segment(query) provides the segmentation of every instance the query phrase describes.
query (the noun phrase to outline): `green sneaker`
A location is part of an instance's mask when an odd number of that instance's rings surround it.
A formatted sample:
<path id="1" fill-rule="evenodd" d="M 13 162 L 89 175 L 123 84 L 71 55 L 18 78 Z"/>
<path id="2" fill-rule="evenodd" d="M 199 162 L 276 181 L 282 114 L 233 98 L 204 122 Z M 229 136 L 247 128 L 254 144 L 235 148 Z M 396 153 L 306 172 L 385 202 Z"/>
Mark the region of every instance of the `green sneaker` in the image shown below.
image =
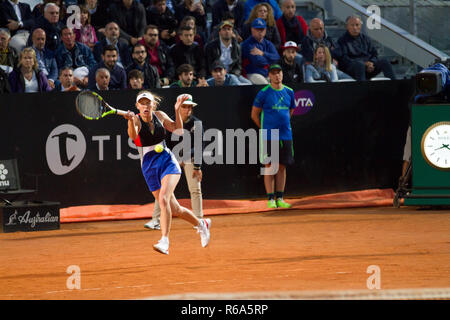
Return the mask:
<path id="1" fill-rule="evenodd" d="M 277 199 L 276 202 L 277 207 L 286 208 L 291 208 L 291 204 L 287 203 L 281 198 L 279 199 Z"/>
<path id="2" fill-rule="evenodd" d="M 269 200 L 267 204 L 268 209 L 269 208 L 273 208 L 271 209 L 276 208 L 277 208 L 277 204 L 275 200 Z"/>

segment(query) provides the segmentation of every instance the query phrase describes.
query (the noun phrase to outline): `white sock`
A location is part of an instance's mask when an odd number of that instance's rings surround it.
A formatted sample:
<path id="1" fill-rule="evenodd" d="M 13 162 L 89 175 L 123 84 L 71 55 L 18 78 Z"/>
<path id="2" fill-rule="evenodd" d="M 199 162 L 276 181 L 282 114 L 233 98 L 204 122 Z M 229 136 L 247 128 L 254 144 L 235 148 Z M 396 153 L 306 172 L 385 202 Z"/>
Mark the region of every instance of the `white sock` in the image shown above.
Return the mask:
<path id="1" fill-rule="evenodd" d="M 167 243 L 169 243 L 169 238 L 165 236 L 162 236 L 161 240 L 160 241 Z"/>

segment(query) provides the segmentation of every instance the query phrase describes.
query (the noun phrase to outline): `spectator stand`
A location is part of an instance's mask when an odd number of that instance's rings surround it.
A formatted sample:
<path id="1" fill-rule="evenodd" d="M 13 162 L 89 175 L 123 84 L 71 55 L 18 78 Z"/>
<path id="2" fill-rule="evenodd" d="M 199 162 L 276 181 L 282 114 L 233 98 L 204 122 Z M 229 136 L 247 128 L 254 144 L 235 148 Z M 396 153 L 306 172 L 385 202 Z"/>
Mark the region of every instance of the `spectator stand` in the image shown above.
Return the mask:
<path id="1" fill-rule="evenodd" d="M 447 17 L 450 10 L 450 1 L 437 0 L 432 2 L 420 0 L 416 1 L 402 0 L 387 1 L 383 0 L 335 0 L 331 3 L 324 0 L 313 0 L 309 1 L 296 1 L 297 7 L 301 4 L 306 5 L 306 10 L 318 8 L 323 12 L 325 27 L 329 35 L 335 39 L 344 33 L 345 27 L 344 21 L 346 17 L 352 14 L 360 15 L 366 23 L 371 13 L 366 10 L 370 5 L 377 5 L 382 9 L 381 28 L 377 29 L 368 29 L 365 22 L 362 30 L 371 38 L 378 50 L 378 58 L 384 58 L 390 61 L 398 79 L 409 78 L 422 68 L 426 67 L 438 60 L 447 60 L 450 46 L 448 34 L 444 35 L 441 41 L 430 41 L 446 30 L 450 23 Z M 415 36 L 413 32 L 407 33 L 414 30 L 407 22 L 412 20 L 408 16 L 414 15 L 413 8 L 421 9 L 421 22 L 428 31 L 428 35 L 421 39 Z M 380 73 L 377 78 L 383 77 Z M 425 9 L 429 13 L 424 13 Z"/>

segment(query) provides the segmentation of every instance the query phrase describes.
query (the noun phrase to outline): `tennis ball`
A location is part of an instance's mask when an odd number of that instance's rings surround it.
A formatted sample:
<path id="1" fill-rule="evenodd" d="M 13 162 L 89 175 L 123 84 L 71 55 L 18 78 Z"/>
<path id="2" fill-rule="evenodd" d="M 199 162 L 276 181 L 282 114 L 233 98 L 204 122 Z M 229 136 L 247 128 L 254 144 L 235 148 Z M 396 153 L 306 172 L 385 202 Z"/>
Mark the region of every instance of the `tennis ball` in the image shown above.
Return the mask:
<path id="1" fill-rule="evenodd" d="M 159 144 L 157 145 L 156 145 L 154 150 L 158 153 L 161 153 L 164 149 L 163 145 Z"/>

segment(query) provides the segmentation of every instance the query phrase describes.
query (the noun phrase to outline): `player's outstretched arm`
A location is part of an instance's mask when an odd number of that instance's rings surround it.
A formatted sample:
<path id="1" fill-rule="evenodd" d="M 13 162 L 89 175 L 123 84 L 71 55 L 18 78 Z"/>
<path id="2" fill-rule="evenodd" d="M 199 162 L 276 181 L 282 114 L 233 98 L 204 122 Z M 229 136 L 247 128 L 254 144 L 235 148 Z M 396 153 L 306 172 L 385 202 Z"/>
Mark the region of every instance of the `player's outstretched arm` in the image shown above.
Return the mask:
<path id="1" fill-rule="evenodd" d="M 130 138 L 130 139 L 135 140 L 137 137 L 141 128 L 141 124 L 139 120 L 137 115 L 133 112 L 128 110 L 126 115 L 122 116 L 127 120 L 128 120 L 128 125 L 127 132 Z"/>

